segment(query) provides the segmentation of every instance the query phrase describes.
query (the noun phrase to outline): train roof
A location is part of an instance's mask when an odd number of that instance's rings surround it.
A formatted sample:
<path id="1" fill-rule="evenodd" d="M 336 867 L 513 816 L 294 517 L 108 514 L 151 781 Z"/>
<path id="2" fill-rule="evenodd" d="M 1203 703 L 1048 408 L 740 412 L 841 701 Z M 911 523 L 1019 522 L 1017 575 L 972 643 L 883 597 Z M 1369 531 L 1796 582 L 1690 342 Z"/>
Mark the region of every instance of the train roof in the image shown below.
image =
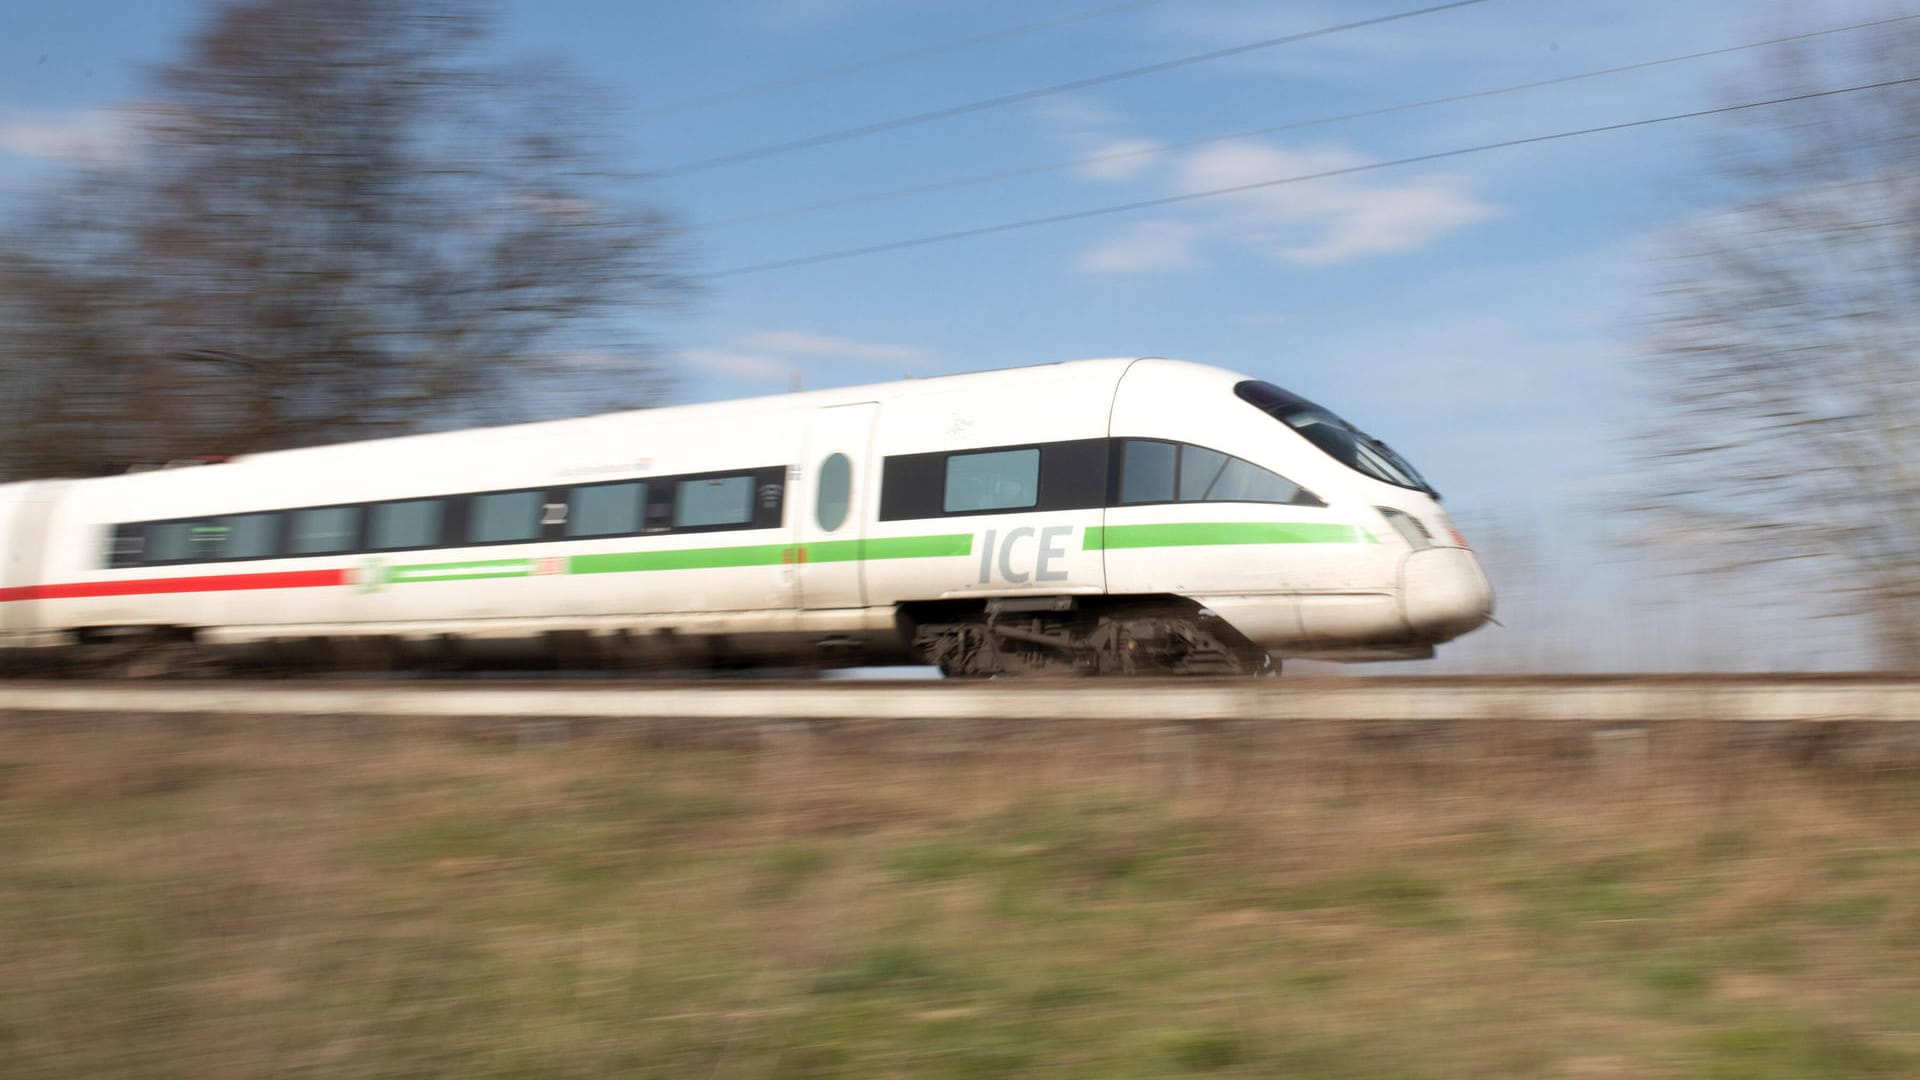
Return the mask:
<path id="1" fill-rule="evenodd" d="M 534 441 L 584 425 L 614 425 L 635 419 L 660 420 L 712 419 L 715 423 L 734 417 L 761 415 L 771 410 L 800 410 L 872 400 L 890 400 L 944 393 L 1002 381 L 1014 386 L 1024 379 L 1050 374 L 1083 378 L 1091 383 L 1112 385 L 1140 356 L 1074 360 L 896 380 L 887 382 L 620 411 L 525 423 L 414 434 L 242 455 L 230 459 L 233 463 L 296 464 L 311 456 L 333 457 L 361 452 L 371 455 L 457 449 L 468 442 Z"/>
<path id="2" fill-rule="evenodd" d="M 249 475 L 248 484 L 301 484 L 315 476 L 342 475 L 372 476 L 388 472 L 403 460 L 415 469 L 433 469 L 437 463 L 485 464 L 503 475 L 521 462 L 545 460 L 550 445 L 567 439 L 603 448 L 626 445 L 642 425 L 684 426 L 712 424 L 717 437 L 756 431 L 755 418 L 791 417 L 814 409 L 869 401 L 900 402 L 942 395 L 1029 391 L 1035 382 L 1049 383 L 1054 394 L 1071 384 L 1092 395 L 1112 394 L 1128 368 L 1144 362 L 1219 380 L 1238 377 L 1217 367 L 1150 357 L 1117 357 L 1076 360 L 694 404 L 666 406 L 520 424 L 436 432 L 241 455 L 225 463 L 137 472 L 85 481 L 100 497 L 117 498 L 119 492 L 157 498 L 223 486 L 236 469 Z"/>

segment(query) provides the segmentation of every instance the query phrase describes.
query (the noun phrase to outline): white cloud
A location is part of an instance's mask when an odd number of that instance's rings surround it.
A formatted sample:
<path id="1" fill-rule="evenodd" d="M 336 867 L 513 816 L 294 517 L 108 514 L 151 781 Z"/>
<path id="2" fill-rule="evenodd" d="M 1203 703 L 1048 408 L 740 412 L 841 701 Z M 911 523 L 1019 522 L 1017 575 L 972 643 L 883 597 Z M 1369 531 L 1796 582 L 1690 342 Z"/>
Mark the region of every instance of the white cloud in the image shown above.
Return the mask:
<path id="1" fill-rule="evenodd" d="M 1365 157 L 1346 147 L 1323 145 L 1290 150 L 1266 141 L 1246 140 L 1207 146 L 1182 157 L 1176 171 L 1176 187 L 1183 193 L 1209 190 L 1260 182 L 1289 176 L 1308 175 L 1354 168 L 1366 164 Z"/>
<path id="2" fill-rule="evenodd" d="M 1334 192 L 1322 198 L 1318 206 L 1307 206 L 1296 222 L 1308 230 L 1319 229 L 1318 239 L 1295 243 L 1282 238 L 1269 252 L 1278 259 L 1305 264 L 1323 264 L 1419 248 L 1438 236 L 1494 216 L 1495 209 L 1461 192 L 1456 184 L 1443 178 L 1429 178 L 1396 188 Z"/>
<path id="3" fill-rule="evenodd" d="M 1126 227 L 1115 237 L 1081 255 L 1076 264 L 1083 270 L 1101 273 L 1118 273 L 1192 269 L 1202 264 L 1196 249 L 1206 231 L 1198 226 L 1172 221 L 1163 220 L 1134 223 Z"/>
<path id="4" fill-rule="evenodd" d="M 1124 122 L 1124 117 L 1115 110 L 1088 98 L 1071 97 L 1053 98 L 1038 106 L 1035 111 L 1041 120 L 1055 126 L 1079 130 L 1112 128 Z"/>
<path id="5" fill-rule="evenodd" d="M 1190 195 L 1255 185 L 1269 185 L 1195 201 L 1184 208 L 1185 217 L 1132 226 L 1082 256 L 1078 265 L 1095 273 L 1201 268 L 1206 247 L 1247 248 L 1276 261 L 1301 265 L 1324 265 L 1419 248 L 1463 227 L 1495 216 L 1499 209 L 1472 194 L 1465 179 L 1443 173 L 1408 177 L 1353 174 L 1275 184 L 1271 182 L 1364 168 L 1372 160 L 1350 148 L 1331 144 L 1292 149 L 1269 141 L 1244 141 L 1203 147 L 1174 159 L 1168 170 L 1169 195 Z"/>
<path id="6" fill-rule="evenodd" d="M 1165 143 L 1158 140 L 1121 135 L 1115 132 L 1127 122 L 1122 114 L 1087 99 L 1070 98 L 1040 107 L 1034 113 L 1044 125 L 1053 129 L 1053 136 L 1071 148 L 1077 159 L 1072 172 L 1084 179 L 1109 182 L 1134 180 L 1161 163 Z"/>
<path id="7" fill-rule="evenodd" d="M 1324 264 L 1417 248 L 1444 234 L 1495 215 L 1496 208 L 1473 197 L 1459 177 L 1433 174 L 1410 177 L 1342 176 L 1271 186 L 1221 197 L 1230 235 L 1278 260 L 1303 264 Z M 1323 146 L 1294 150 L 1263 142 L 1208 147 L 1187 156 L 1176 168 L 1181 193 L 1212 190 L 1358 168 L 1369 160 L 1347 147 Z"/>
<path id="8" fill-rule="evenodd" d="M 135 110 L 129 107 L 56 112 L 0 112 L 0 152 L 22 157 L 75 165 L 111 165 L 125 162 L 134 155 L 139 143 Z"/>
<path id="9" fill-rule="evenodd" d="M 681 359 L 686 366 L 716 378 L 736 382 L 829 385 L 850 380 L 837 377 L 836 368 L 859 365 L 905 373 L 932 368 L 935 358 L 924 350 L 908 346 L 864 343 L 806 331 L 787 330 L 746 333 L 724 347 L 705 347 L 682 350 Z"/>
<path id="10" fill-rule="evenodd" d="M 786 381 L 799 370 L 792 362 L 775 357 L 720 349 L 694 348 L 681 351 L 681 358 L 685 364 L 721 378 L 745 381 Z"/>
<path id="11" fill-rule="evenodd" d="M 931 363 L 931 356 L 923 350 L 907 346 L 869 344 L 802 331 L 771 331 L 750 334 L 741 340 L 749 348 L 788 356 L 851 360 L 905 369 L 924 368 Z"/>
<path id="12" fill-rule="evenodd" d="M 1106 182 L 1135 180 L 1158 165 L 1165 144 L 1157 140 L 1138 138 L 1106 138 L 1083 136 L 1074 140 L 1081 150 L 1081 158 L 1073 171 L 1082 178 Z"/>

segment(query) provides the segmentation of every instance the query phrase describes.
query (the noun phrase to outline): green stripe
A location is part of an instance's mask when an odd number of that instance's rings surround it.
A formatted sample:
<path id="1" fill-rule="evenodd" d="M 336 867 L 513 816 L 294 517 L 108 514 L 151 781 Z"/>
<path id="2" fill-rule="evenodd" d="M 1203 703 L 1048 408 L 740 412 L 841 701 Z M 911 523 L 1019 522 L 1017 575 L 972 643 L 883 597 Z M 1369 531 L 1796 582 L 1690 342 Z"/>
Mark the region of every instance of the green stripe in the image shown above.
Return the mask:
<path id="1" fill-rule="evenodd" d="M 710 548 L 576 555 L 565 558 L 566 573 L 586 574 L 734 568 L 805 563 L 824 563 L 969 556 L 973 553 L 974 535 L 958 534 L 820 541 L 803 545 L 767 544 Z M 1082 550 L 1273 544 L 1375 544 L 1379 541 L 1364 528 L 1349 524 L 1256 522 L 1252 523 L 1182 523 L 1090 527 L 1085 530 Z M 384 583 L 408 583 L 516 578 L 534 575 L 534 559 L 514 559 L 398 566 L 378 573 Z"/>
<path id="2" fill-rule="evenodd" d="M 809 563 L 849 562 L 862 560 L 862 540 L 844 540 L 819 542 L 787 549 L 794 554 L 785 558 L 786 563 L 802 561 L 800 553 L 804 551 L 804 561 Z"/>
<path id="3" fill-rule="evenodd" d="M 972 552 L 973 534 L 943 535 L 828 541 L 799 545 L 754 545 L 733 547 L 650 552 L 631 552 L 572 556 L 568 561 L 568 573 L 579 574 L 722 568 L 791 564 L 866 561 L 889 559 L 966 556 Z"/>
<path id="4" fill-rule="evenodd" d="M 531 565 L 524 559 L 498 562 L 430 564 L 394 567 L 378 571 L 381 578 L 390 583 L 472 580 L 478 579 L 523 577 L 531 575 Z"/>
<path id="5" fill-rule="evenodd" d="M 1082 550 L 1099 550 L 1202 546 L 1271 544 L 1374 544 L 1379 542 L 1371 533 L 1356 525 L 1321 523 L 1191 523 L 1126 525 L 1087 529 Z"/>
<path id="6" fill-rule="evenodd" d="M 456 581 L 531 576 L 533 563 L 527 559 L 498 560 L 397 566 L 379 572 L 384 581 L 394 583 L 410 583 L 430 581 Z"/>
<path id="7" fill-rule="evenodd" d="M 669 570 L 724 568 L 776 565 L 792 561 L 793 547 L 776 544 L 716 548 L 578 555 L 568 558 L 568 572 L 574 574 L 613 573 Z"/>
<path id="8" fill-rule="evenodd" d="M 862 542 L 839 542 L 864 544 L 863 558 L 867 560 L 964 556 L 972 554 L 974 537 L 972 533 L 869 539 Z M 815 554 L 819 545 L 806 545 L 808 561 L 824 561 Z"/>
<path id="9" fill-rule="evenodd" d="M 973 534 L 951 534 L 945 535 L 814 542 L 789 549 L 794 553 L 783 560 L 788 562 L 823 563 L 912 558 L 967 556 L 972 552 Z"/>

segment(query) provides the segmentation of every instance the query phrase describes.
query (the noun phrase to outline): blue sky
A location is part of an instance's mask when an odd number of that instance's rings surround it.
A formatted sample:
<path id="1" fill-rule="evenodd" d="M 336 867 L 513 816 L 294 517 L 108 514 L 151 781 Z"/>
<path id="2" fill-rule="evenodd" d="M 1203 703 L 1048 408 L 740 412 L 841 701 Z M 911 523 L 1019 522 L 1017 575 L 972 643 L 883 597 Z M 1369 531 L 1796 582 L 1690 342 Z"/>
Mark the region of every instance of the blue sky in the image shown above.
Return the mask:
<path id="1" fill-rule="evenodd" d="M 1630 424 L 1642 409 L 1634 347 L 1660 233 L 1714 204 L 1713 121 L 1695 120 L 1450 158 L 1136 212 L 709 282 L 684 312 L 643 315 L 685 401 L 1107 355 L 1167 355 L 1241 369 L 1321 401 L 1395 444 L 1441 488 L 1464 532 L 1485 547 L 1507 623 L 1444 651 L 1440 669 L 1548 665 L 1587 669 L 1865 663 L 1833 625 L 1794 631 L 1799 640 L 1721 625 L 1724 596 L 1650 573 L 1626 545 L 1617 501 L 1635 486 Z M 649 181 L 644 194 L 684 223 L 696 273 L 1700 109 L 1740 99 L 1727 77 L 1751 69 L 1763 50 L 1229 142 L 1166 150 L 908 198 L 728 225 L 728 218 L 1478 91 L 1912 12 L 1878 0 L 1780 4 L 1738 0 L 1489 1 L 836 144 Z M 605 91 L 632 167 L 665 171 L 710 157 L 1420 7 L 1418 0 L 1164 0 L 980 45 L 693 109 L 675 105 L 860 61 L 1104 7 L 1118 0 L 761 0 L 691 4 L 508 0 L 497 28 L 502 51 L 557 57 Z M 146 67 L 175 54 L 202 7 L 191 0 L 71 0 L 59 5 L 8 4 L 0 17 L 0 210 L 61 160 L 112 152 L 121 108 L 146 93 Z"/>

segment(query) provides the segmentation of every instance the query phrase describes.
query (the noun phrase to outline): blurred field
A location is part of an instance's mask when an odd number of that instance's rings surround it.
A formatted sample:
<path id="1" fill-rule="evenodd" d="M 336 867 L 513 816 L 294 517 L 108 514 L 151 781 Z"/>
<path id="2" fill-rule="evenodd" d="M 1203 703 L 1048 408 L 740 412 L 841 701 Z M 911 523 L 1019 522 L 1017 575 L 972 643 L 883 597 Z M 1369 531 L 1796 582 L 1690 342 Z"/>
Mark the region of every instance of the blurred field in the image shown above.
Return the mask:
<path id="1" fill-rule="evenodd" d="M 1031 726 L 981 739 L 931 727 L 892 741 L 797 727 L 703 741 L 498 725 L 459 733 L 369 722 L 307 725 L 122 719 L 10 721 L 0 735 L 0 1066 L 6 1077 L 1009 1077 L 1281 1076 L 1303 1078 L 1677 1077 L 1801 1079 L 1920 1076 L 1920 789 L 1909 772 L 1817 756 L 1597 749 L 1580 733 L 1492 728 L 1464 735 L 1375 730 L 1365 748 L 1331 728 L 1221 736 Z"/>

